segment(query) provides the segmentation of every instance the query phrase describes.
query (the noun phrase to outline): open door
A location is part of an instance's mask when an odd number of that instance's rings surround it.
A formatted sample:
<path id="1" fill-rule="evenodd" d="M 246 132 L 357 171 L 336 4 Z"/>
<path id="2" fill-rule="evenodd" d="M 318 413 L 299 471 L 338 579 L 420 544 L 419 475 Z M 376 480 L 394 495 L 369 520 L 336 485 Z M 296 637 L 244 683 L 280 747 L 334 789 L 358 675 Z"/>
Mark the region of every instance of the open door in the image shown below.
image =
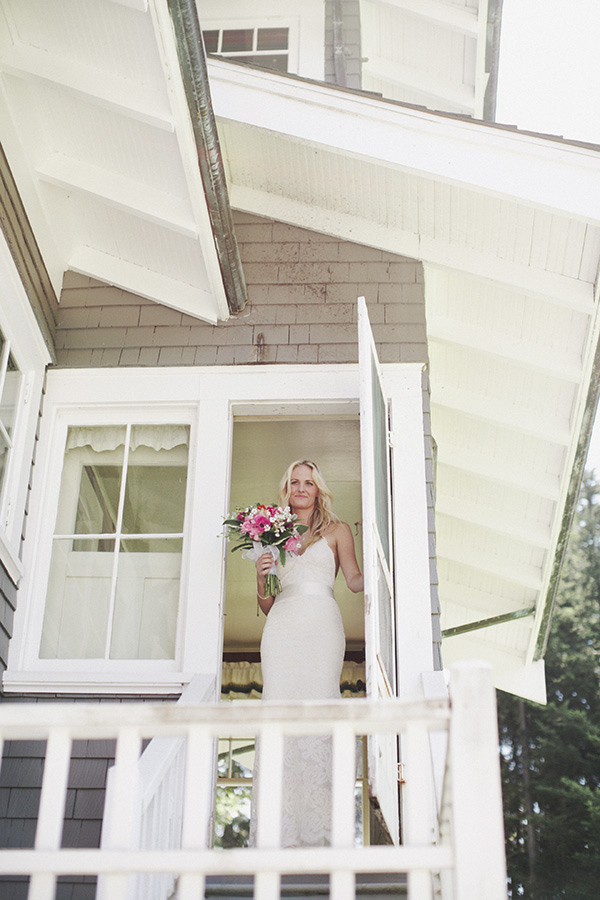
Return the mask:
<path id="1" fill-rule="evenodd" d="M 375 345 L 369 321 L 365 299 L 361 296 L 358 300 L 358 329 L 360 384 L 360 419 L 365 617 L 365 644 L 367 695 L 372 698 L 395 696 L 396 690 L 391 494 L 388 406 Z M 393 735 L 373 735 L 368 741 L 368 774 L 369 792 L 384 826 L 394 843 L 399 842 L 398 763 L 397 737 Z"/>

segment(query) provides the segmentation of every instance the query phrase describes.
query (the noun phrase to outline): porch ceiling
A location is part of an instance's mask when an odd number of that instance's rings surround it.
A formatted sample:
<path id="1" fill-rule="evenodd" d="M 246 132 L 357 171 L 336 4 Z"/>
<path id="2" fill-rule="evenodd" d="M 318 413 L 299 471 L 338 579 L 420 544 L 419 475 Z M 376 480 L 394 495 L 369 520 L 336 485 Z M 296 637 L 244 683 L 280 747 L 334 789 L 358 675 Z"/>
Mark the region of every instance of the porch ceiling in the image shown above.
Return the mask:
<path id="1" fill-rule="evenodd" d="M 488 40 L 488 6 L 494 6 L 493 0 L 360 0 L 362 71 L 363 89 L 379 93 L 388 98 L 419 105 L 483 117 L 485 91 L 489 74 L 485 72 L 485 59 Z"/>
<path id="2" fill-rule="evenodd" d="M 565 520 L 588 435 L 595 398 L 594 360 L 598 336 L 596 281 L 600 251 L 600 153 L 594 148 L 427 112 L 294 79 L 211 60 L 211 87 L 233 207 L 424 261 L 430 362 L 433 434 L 437 443 L 437 549 L 444 630 L 514 612 L 533 611 L 521 618 L 445 639 L 444 660 L 478 656 L 493 662 L 498 686 L 542 700 L 544 694 L 541 664 L 556 565 L 565 535 Z"/>
<path id="3" fill-rule="evenodd" d="M 4 0 L 0 14 L 0 116 L 2 120 L 2 141 L 58 296 L 65 269 L 74 270 L 213 322 L 229 313 L 198 164 L 198 157 L 179 68 L 175 39 L 166 3 L 140 0 Z"/>

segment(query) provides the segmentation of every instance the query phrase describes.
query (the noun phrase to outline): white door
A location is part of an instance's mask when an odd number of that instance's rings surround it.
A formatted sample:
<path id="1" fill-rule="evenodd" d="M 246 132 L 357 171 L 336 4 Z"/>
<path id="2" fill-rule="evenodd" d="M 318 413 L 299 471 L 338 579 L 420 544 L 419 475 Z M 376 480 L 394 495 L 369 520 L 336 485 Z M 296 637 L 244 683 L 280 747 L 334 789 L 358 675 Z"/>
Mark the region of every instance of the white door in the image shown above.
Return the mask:
<path id="1" fill-rule="evenodd" d="M 361 297 L 358 301 L 360 393 L 361 470 L 362 485 L 364 592 L 365 600 L 365 643 L 367 694 L 372 699 L 394 696 L 396 692 L 391 493 L 388 404 L 384 390 L 382 376 L 370 325 L 365 300 Z M 377 735 L 368 740 L 368 771 L 369 793 L 376 803 L 394 844 L 399 841 L 398 767 L 397 738 L 391 735 Z"/>

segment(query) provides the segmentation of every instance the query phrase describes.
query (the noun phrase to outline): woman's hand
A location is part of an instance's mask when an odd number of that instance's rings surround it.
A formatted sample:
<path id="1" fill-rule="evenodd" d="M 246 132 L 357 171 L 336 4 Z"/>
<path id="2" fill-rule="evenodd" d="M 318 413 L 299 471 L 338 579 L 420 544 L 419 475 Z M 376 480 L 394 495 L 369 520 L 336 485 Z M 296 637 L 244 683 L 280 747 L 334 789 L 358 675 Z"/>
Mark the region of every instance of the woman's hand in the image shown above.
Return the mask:
<path id="1" fill-rule="evenodd" d="M 257 597 L 259 605 L 264 614 L 267 615 L 273 605 L 274 599 L 271 595 L 265 595 L 265 579 L 273 565 L 273 556 L 268 550 L 259 557 L 255 564 L 257 573 Z"/>

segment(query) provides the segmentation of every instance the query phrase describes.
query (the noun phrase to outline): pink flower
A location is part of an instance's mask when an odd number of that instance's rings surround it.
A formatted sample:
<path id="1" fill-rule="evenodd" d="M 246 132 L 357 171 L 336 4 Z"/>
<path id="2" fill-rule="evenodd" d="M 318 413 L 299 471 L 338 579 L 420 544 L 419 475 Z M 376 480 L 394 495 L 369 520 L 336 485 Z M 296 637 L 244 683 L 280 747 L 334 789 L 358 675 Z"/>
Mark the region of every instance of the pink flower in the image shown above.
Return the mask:
<path id="1" fill-rule="evenodd" d="M 284 548 L 287 552 L 296 552 L 300 548 L 301 544 L 300 540 L 292 535 L 285 543 Z"/>

